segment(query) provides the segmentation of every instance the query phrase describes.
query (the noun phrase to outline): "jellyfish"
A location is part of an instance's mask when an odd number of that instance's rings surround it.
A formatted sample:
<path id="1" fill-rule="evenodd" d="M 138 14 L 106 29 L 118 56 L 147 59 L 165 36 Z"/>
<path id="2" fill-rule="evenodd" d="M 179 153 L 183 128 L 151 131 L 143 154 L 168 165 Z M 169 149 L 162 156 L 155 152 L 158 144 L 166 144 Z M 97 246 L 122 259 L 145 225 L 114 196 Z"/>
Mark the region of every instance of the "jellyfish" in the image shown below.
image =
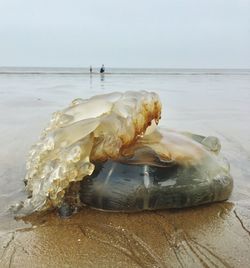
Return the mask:
<path id="1" fill-rule="evenodd" d="M 215 137 L 207 137 L 186 132 L 180 132 L 158 127 L 161 116 L 161 103 L 158 95 L 154 92 L 140 91 L 129 91 L 122 93 L 117 92 L 95 96 L 89 99 L 76 99 L 66 108 L 53 114 L 52 118 L 48 125 L 43 131 L 39 140 L 30 150 L 26 166 L 27 172 L 24 180 L 28 196 L 22 205 L 23 213 L 29 213 L 57 208 L 62 215 L 68 215 L 72 212 L 74 207 L 89 206 L 93 208 L 108 211 L 135 211 L 190 207 L 208 203 L 226 200 L 231 194 L 233 183 L 227 160 L 220 155 L 220 141 Z"/>

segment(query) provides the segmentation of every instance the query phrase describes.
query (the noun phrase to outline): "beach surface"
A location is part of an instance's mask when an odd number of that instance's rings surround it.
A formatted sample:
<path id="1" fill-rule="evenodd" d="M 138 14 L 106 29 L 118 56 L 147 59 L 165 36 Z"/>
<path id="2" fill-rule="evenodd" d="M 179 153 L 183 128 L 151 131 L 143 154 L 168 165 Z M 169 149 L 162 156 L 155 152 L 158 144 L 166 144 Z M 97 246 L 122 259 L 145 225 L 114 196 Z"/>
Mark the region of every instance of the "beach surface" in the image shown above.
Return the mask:
<path id="1" fill-rule="evenodd" d="M 0 267 L 250 267 L 250 123 L 250 72 L 246 70 L 188 70 L 119 70 L 102 75 L 95 73 L 91 75 L 82 70 L 34 69 L 8 69 L 0 68 L 0 147 Z M 52 113 L 65 107 L 75 98 L 88 98 L 94 95 L 126 90 L 145 90 L 157 92 L 162 100 L 163 108 L 161 126 L 182 131 L 188 131 L 207 136 L 217 136 L 222 142 L 222 154 L 229 160 L 234 181 L 234 189 L 229 201 L 186 209 L 136 213 L 106 213 L 83 207 L 80 212 L 67 219 L 60 218 L 56 212 L 52 212 L 16 219 L 9 208 L 25 198 L 23 179 L 25 175 L 25 164 L 30 146 L 36 142 L 42 130 L 48 122 Z"/>

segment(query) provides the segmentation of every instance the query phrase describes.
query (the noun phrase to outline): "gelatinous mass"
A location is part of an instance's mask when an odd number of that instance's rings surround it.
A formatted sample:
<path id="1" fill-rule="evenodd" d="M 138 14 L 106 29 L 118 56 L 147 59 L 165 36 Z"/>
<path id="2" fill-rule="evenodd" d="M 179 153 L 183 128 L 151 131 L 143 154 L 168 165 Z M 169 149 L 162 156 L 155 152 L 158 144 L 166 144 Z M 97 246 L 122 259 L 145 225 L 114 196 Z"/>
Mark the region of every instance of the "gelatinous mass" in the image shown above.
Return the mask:
<path id="1" fill-rule="evenodd" d="M 59 208 L 67 214 L 72 207 L 86 205 L 102 210 L 125 211 L 138 211 L 148 209 L 178 208 L 192 206 L 212 202 L 226 200 L 231 193 L 233 184 L 229 171 L 229 165 L 225 159 L 219 155 L 220 143 L 216 137 L 206 137 L 189 133 L 181 133 L 171 130 L 162 129 L 157 126 L 161 113 L 161 105 L 158 95 L 151 92 L 142 91 L 138 92 L 113 93 L 96 96 L 86 100 L 80 99 L 74 100 L 68 108 L 54 113 L 48 127 L 44 129 L 39 141 L 31 148 L 27 164 L 27 173 L 25 179 L 26 188 L 29 194 L 28 198 L 23 202 L 23 210 L 27 213 L 55 208 Z"/>

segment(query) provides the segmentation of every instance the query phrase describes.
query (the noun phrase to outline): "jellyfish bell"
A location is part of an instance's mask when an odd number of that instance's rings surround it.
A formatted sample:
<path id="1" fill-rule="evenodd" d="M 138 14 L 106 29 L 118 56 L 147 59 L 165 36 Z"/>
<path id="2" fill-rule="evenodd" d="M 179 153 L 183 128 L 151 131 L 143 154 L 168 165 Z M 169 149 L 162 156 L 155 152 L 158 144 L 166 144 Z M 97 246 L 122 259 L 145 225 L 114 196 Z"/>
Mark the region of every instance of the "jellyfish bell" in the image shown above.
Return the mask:
<path id="1" fill-rule="evenodd" d="M 138 92 L 113 93 L 95 96 L 87 100 L 77 99 L 68 107 L 58 112 L 54 113 L 48 126 L 44 130 L 38 142 L 31 148 L 27 164 L 27 173 L 25 179 L 26 188 L 29 196 L 24 202 L 22 208 L 22 213 L 27 214 L 37 211 L 41 211 L 58 208 L 62 215 L 68 216 L 78 206 L 87 205 L 97 209 L 117 211 L 134 211 L 160 209 L 165 208 L 194 206 L 205 203 L 224 200 L 228 198 L 232 189 L 232 179 L 229 173 L 228 165 L 223 165 L 219 155 L 220 145 L 219 140 L 214 137 L 208 137 L 187 133 L 181 133 L 171 130 L 159 129 L 157 125 L 161 116 L 161 105 L 158 95 L 151 92 L 142 91 Z"/>
<path id="2" fill-rule="evenodd" d="M 233 180 L 229 173 L 229 167 L 222 164 L 219 156 L 213 151 L 214 146 L 209 147 L 202 144 L 202 140 L 209 140 L 211 137 L 203 137 L 199 135 L 185 134 L 170 130 L 158 129 L 149 135 L 140 139 L 133 145 L 123 150 L 119 159 L 95 163 L 96 168 L 92 175 L 87 177 L 81 181 L 81 185 L 80 196 L 82 203 L 100 210 L 123 211 L 128 212 L 135 211 L 190 207 L 208 203 L 226 200 L 230 196 L 233 185 Z"/>

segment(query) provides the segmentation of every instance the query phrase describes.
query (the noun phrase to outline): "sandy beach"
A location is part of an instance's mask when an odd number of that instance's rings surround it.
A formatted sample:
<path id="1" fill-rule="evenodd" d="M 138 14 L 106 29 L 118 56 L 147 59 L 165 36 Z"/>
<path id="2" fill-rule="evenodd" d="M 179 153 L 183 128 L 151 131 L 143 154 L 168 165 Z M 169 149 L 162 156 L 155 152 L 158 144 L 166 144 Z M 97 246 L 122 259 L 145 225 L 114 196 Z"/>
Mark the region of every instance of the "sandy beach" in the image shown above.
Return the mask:
<path id="1" fill-rule="evenodd" d="M 224 70 L 186 71 L 182 72 L 158 70 L 130 72 L 121 70 L 106 75 L 92 74 L 71 71 L 57 72 L 59 70 L 34 72 L 9 69 L 7 73 L 1 70 L 0 79 L 0 142 L 1 146 L 0 155 L 0 267 L 249 267 L 250 261 L 250 129 L 249 121 L 250 109 L 250 71 Z M 221 140 L 223 155 L 229 160 L 234 181 L 234 192 L 228 201 L 194 208 L 136 213 L 106 213 L 85 208 L 68 219 L 62 219 L 54 212 L 31 216 L 20 219 L 15 219 L 9 208 L 27 197 L 24 189 L 25 163 L 30 146 L 37 141 L 38 137 L 54 111 L 64 108 L 75 98 L 87 98 L 93 95 L 125 90 L 148 90 L 158 93 L 163 103 L 163 113 L 160 125 L 172 129 L 216 136 Z"/>

